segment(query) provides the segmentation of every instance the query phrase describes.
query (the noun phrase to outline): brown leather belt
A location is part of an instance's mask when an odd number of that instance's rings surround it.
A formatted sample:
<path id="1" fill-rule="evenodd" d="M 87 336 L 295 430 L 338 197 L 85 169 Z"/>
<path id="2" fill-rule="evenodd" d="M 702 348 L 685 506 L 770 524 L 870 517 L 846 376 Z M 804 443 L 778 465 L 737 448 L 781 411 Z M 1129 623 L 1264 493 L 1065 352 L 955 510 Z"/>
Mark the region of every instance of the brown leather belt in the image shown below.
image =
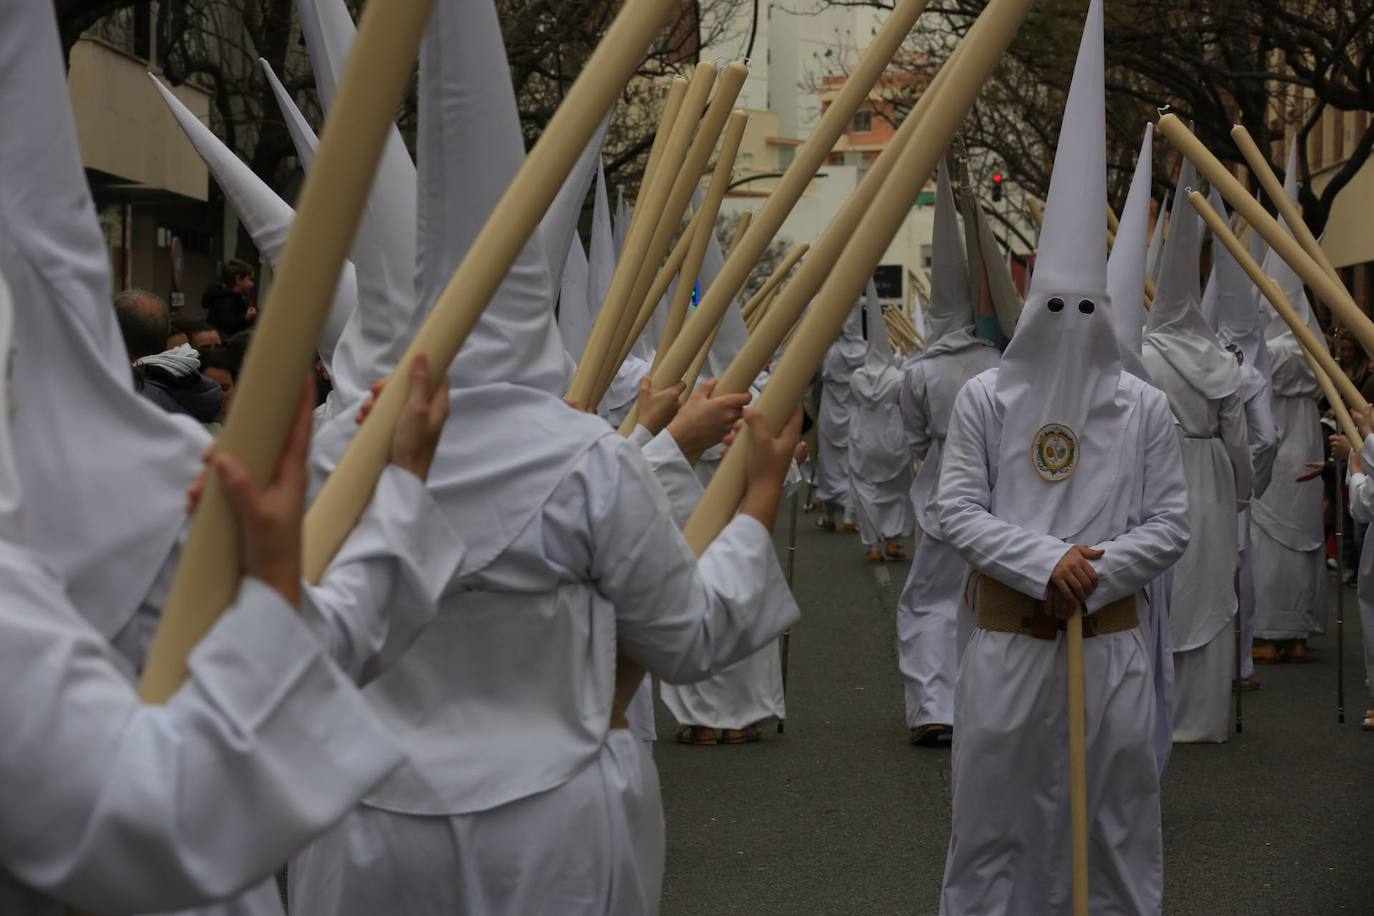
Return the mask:
<path id="1" fill-rule="evenodd" d="M 1024 635 L 1037 639 L 1054 640 L 1065 627 L 1065 622 L 1046 611 L 1044 602 L 1025 595 L 988 576 L 977 576 L 977 626 L 986 630 Z M 1139 622 L 1135 595 L 1131 594 L 1083 617 L 1083 634 L 1085 638 L 1126 631 L 1135 628 Z"/>

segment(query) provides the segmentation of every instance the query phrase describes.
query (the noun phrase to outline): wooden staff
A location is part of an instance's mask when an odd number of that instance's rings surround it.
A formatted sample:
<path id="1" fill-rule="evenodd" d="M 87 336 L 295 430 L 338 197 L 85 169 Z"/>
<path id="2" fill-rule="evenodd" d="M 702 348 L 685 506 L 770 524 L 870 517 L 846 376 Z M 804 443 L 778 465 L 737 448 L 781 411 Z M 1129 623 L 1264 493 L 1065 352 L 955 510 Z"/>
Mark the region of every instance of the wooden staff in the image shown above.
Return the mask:
<path id="1" fill-rule="evenodd" d="M 752 314 L 744 318 L 745 323 L 748 331 L 752 334 L 760 322 L 763 316 L 780 294 L 785 284 L 770 293 L 756 308 Z"/>
<path id="2" fill-rule="evenodd" d="M 696 281 L 713 235 L 718 214 L 733 173 L 733 168 L 748 120 L 747 113 L 736 110 L 728 119 L 713 174 L 692 230 L 683 234 L 690 244 L 682 267 L 682 278 L 674 295 L 655 354 L 654 363 L 659 362 L 659 353 L 671 345 L 686 318 Z M 658 300 L 650 293 L 646 301 L 657 307 Z M 631 339 L 638 339 L 639 334 L 632 332 Z"/>
<path id="3" fill-rule="evenodd" d="M 962 43 L 935 78 L 861 181 L 825 229 L 787 287 L 718 381 L 712 396 L 744 392 L 799 320 L 808 303 L 831 273 L 868 209 L 874 206 L 904 152 L 918 134 L 927 111 L 940 96 L 941 87 L 966 45 Z"/>
<path id="4" fill-rule="evenodd" d="M 1324 271 L 1330 279 L 1344 290 L 1344 286 L 1331 262 L 1303 218 L 1295 203 L 1290 200 L 1281 183 L 1244 126 L 1237 124 L 1232 128 L 1231 135 L 1264 190 L 1284 218 L 1303 249 Z"/>
<path id="5" fill-rule="evenodd" d="M 678 4 L 675 0 L 627 0 L 468 251 L 382 393 L 306 516 L 303 573 L 309 580 L 317 582 L 370 499 L 377 479 L 388 462 L 392 437 L 408 392 L 408 368 L 416 354 L 426 353 L 434 383 L 443 379 L 451 362 L 535 229 L 592 135 L 640 63 L 644 53 Z M 346 143 L 356 143 L 356 126 L 349 120 Z M 328 280 L 330 289 L 337 280 L 337 264 Z M 391 12 L 400 4 L 371 5 Z M 341 187 L 329 186 L 328 194 L 337 196 Z M 387 107 L 388 125 L 397 102 Z M 280 401 L 284 384 L 272 393 Z M 300 338 L 308 344 L 317 338 L 312 335 Z M 280 311 L 290 314 L 298 310 L 294 306 Z"/>
<path id="6" fill-rule="evenodd" d="M 1030 215 L 1036 225 L 1037 229 L 1042 229 L 1044 222 L 1044 205 L 1036 198 L 1027 195 L 1025 202 Z"/>
<path id="7" fill-rule="evenodd" d="M 700 242 L 700 253 L 703 257 L 713 232 L 724 190 L 728 185 L 748 117 L 743 111 L 737 111 L 731 117 L 708 191 L 707 197 L 679 241 L 679 247 L 685 242 L 688 246 L 685 262 L 690 262 L 692 254 Z M 657 282 L 641 305 L 637 319 L 623 343 L 615 364 L 617 373 L 662 298 L 663 291 L 656 291 Z M 694 267 L 689 263 L 683 263 L 674 301 L 682 300 L 682 310 L 685 315 L 700 269 L 702 258 L 698 258 Z M 614 378 L 613 374 L 597 392 L 597 403 L 603 398 Z M 668 276 L 678 272 L 676 268 Z"/>
<path id="8" fill-rule="evenodd" d="M 673 279 L 681 272 L 689 252 L 696 229 L 700 224 L 700 210 L 689 222 L 656 277 L 637 318 L 635 327 L 642 331 L 643 326 L 647 324 L 657 303 L 661 301 Z M 639 338 L 637 333 L 633 339 Z"/>
<path id="9" fill-rule="evenodd" d="M 859 227 L 812 304 L 757 403 L 772 430 L 782 429 L 882 256 L 904 220 L 984 82 L 989 77 L 1029 11 L 1032 0 L 992 0 L 940 74 L 947 75 L 933 104 L 922 98 L 927 108 L 920 131 L 905 148 L 882 192 L 865 213 Z M 734 515 L 744 491 L 749 438 L 747 427 L 738 435 L 684 529 L 686 539 L 699 555 Z"/>
<path id="10" fill-rule="evenodd" d="M 1089 916 L 1088 847 L 1088 827 L 1087 808 L 1083 630 L 1082 623 L 1085 610 L 1082 605 L 1066 620 L 1066 660 L 1071 804 L 1070 808 L 1072 863 L 1072 904 L 1074 916 Z"/>
<path id="11" fill-rule="evenodd" d="M 339 88 L 335 109 L 345 115 L 327 120 L 316 159 L 306 179 L 291 230 L 241 375 L 237 404 L 218 443 L 221 452 L 240 458 L 259 485 L 270 478 L 295 413 L 298 392 L 323 326 L 386 139 L 409 78 L 433 4 L 432 0 L 398 0 L 365 9 Z M 211 473 L 184 550 L 140 683 L 140 694 L 146 702 L 163 703 L 184 681 L 190 652 L 236 596 L 240 579 L 240 534 L 238 521 L 216 474 Z"/>
<path id="12" fill-rule="evenodd" d="M 1360 310 L 1343 286 L 1328 275 L 1319 263 L 1307 254 L 1295 238 L 1281 226 L 1174 114 L 1162 117 L 1157 127 L 1197 168 L 1223 196 L 1250 224 L 1279 256 L 1337 313 L 1341 321 L 1359 340 L 1367 352 L 1374 352 L 1374 324 Z"/>
<path id="13" fill-rule="evenodd" d="M 623 313 L 609 352 L 612 357 L 620 356 L 620 361 L 609 360 L 602 368 L 595 395 L 602 396 L 609 386 L 634 341 L 631 331 L 656 271 L 689 204 L 732 112 L 732 108 L 747 77 L 747 66 L 735 60 L 721 71 L 719 87 L 700 122 L 699 127 L 673 181 L 644 262 L 638 266 L 638 274 L 629 299 L 630 309 Z"/>
<path id="14" fill-rule="evenodd" d="M 664 105 L 640 182 L 641 196 L 651 185 L 656 176 L 663 152 L 663 148 L 671 134 L 674 123 L 681 112 L 681 107 L 689 82 L 681 77 L 670 81 L 670 87 L 664 101 Z M 630 224 L 625 230 L 628 235 L 646 208 L 633 206 L 630 213 Z"/>
<path id="15" fill-rule="evenodd" d="M 1109 233 L 1113 236 L 1119 235 L 1119 220 L 1117 215 L 1109 203 L 1106 208 L 1106 213 Z"/>
<path id="16" fill-rule="evenodd" d="M 929 0 L 900 0 L 806 141 L 796 149 L 793 160 L 695 310 L 705 321 L 686 324 L 668 353 L 664 355 L 653 375 L 653 387 L 662 388 L 680 381 L 705 340 L 736 296 L 763 252 L 831 152 L 835 144 L 907 36 Z"/>
<path id="17" fill-rule="evenodd" d="M 1219 240 L 1288 325 L 1304 350 L 1339 387 L 1345 401 L 1359 409 L 1365 409 L 1367 405 L 1359 390 L 1340 368 L 1327 350 L 1325 344 L 1298 314 L 1275 281 L 1266 275 L 1228 225 L 1199 191 L 1191 191 L 1187 200 L 1206 222 L 1214 237 Z"/>
<path id="18" fill-rule="evenodd" d="M 914 348 L 915 341 L 913 337 L 892 314 L 892 310 L 885 310 L 884 315 L 886 325 L 891 337 L 901 344 L 908 353 Z"/>
<path id="19" fill-rule="evenodd" d="M 678 171 L 696 122 L 695 111 L 700 111 L 716 72 L 710 64 L 701 64 L 687 85 L 679 89 L 680 82 L 674 81 L 672 93 L 681 93 L 682 101 L 678 103 L 678 115 L 672 122 L 650 184 L 642 189 L 609 289 L 598 313 L 566 396 L 569 402 L 583 408 L 595 406 L 591 400 L 598 379 L 612 346 L 617 346 L 617 329 L 629 302 L 639 269 L 645 262 L 675 176 Z"/>
<path id="20" fill-rule="evenodd" d="M 734 255 L 736 251 L 739 247 L 752 221 L 753 215 L 753 210 L 745 210 L 741 215 L 729 248 L 726 254 L 727 260 Z"/>
<path id="21" fill-rule="evenodd" d="M 747 320 L 755 314 L 765 300 L 776 290 L 799 260 L 806 254 L 810 247 L 808 243 L 803 242 L 796 245 L 790 250 L 761 287 L 746 303 L 741 310 L 741 316 Z"/>
<path id="22" fill-rule="evenodd" d="M 730 117 L 712 178 L 701 207 L 710 213 L 710 217 L 699 224 L 692 238 L 691 245 L 685 264 L 684 275 L 696 279 L 699 275 L 715 229 L 715 223 L 733 172 L 733 168 L 748 116 L 743 111 L 736 111 Z M 670 347 L 686 319 L 695 283 L 680 284 L 671 304 L 655 354 L 654 364 L 659 363 L 660 355 Z M 737 130 L 740 136 L 732 140 L 732 135 Z M 742 225 L 747 227 L 748 223 L 741 219 Z"/>

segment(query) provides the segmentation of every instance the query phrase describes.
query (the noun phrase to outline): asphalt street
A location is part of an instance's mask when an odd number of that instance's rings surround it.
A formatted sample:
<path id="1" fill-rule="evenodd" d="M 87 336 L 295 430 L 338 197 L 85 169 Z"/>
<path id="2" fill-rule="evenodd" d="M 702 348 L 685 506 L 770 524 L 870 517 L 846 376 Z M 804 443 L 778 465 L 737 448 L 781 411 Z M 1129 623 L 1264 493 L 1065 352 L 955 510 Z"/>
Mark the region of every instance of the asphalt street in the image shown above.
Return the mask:
<path id="1" fill-rule="evenodd" d="M 674 721 L 659 703 L 657 756 L 667 820 L 668 848 L 662 911 L 666 916 L 715 914 L 936 914 L 949 826 L 949 751 L 913 748 L 907 740 L 895 647 L 895 609 L 909 563 L 864 564 L 857 536 L 817 532 L 804 514 L 799 528 L 795 587 L 804 617 L 791 638 L 786 734 L 768 730 L 758 745 L 700 748 L 673 744 Z M 1244 695 L 1244 732 L 1224 745 L 1176 746 L 1164 779 L 1165 912 L 1171 916 L 1318 916 L 1374 913 L 1374 736 L 1358 726 L 1367 703 L 1355 593 L 1347 589 L 1345 639 L 1346 723 L 1337 725 L 1335 610 L 1327 635 L 1313 640 L 1310 662 L 1259 667 L 1260 690 Z M 786 543 L 786 507 L 777 540 Z"/>

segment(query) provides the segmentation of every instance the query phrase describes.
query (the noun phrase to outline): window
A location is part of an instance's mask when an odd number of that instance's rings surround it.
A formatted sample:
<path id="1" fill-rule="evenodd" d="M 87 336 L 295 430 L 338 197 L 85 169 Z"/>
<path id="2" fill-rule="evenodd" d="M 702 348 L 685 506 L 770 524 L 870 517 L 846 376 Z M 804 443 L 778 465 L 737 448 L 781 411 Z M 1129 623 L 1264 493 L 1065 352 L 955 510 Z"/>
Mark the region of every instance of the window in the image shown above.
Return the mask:
<path id="1" fill-rule="evenodd" d="M 923 244 L 920 250 L 921 266 L 927 271 L 931 270 L 933 262 L 933 248 L 931 244 Z"/>
<path id="2" fill-rule="evenodd" d="M 854 132 L 869 132 L 872 127 L 872 112 L 868 110 L 860 110 L 855 112 L 852 124 L 852 128 Z"/>

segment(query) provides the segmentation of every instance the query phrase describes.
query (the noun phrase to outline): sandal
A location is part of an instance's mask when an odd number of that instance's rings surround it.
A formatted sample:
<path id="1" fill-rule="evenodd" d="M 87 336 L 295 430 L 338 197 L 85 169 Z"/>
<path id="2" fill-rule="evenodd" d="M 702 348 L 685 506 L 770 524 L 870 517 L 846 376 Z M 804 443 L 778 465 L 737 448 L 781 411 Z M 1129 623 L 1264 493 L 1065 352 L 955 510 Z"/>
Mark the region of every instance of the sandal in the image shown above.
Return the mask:
<path id="1" fill-rule="evenodd" d="M 679 730 L 674 737 L 677 743 L 695 746 L 714 746 L 719 743 L 715 729 L 703 726 L 688 725 Z"/>
<path id="2" fill-rule="evenodd" d="M 1247 678 L 1238 682 L 1233 682 L 1232 689 L 1234 693 L 1237 689 L 1241 692 L 1251 692 L 1260 689 L 1261 684 L 1256 678 Z"/>
<path id="3" fill-rule="evenodd" d="M 1289 662 L 1304 662 L 1308 660 L 1308 651 L 1306 640 L 1295 640 L 1288 643 L 1284 652 L 1284 661 Z"/>
<path id="4" fill-rule="evenodd" d="M 859 532 L 859 528 L 856 522 L 845 522 L 841 530 L 844 533 L 855 534 Z"/>
<path id="5" fill-rule="evenodd" d="M 1252 648 L 1252 658 L 1254 662 L 1262 664 L 1273 664 L 1280 661 L 1278 650 L 1272 642 L 1267 642 L 1261 643 L 1257 640 Z"/>
<path id="6" fill-rule="evenodd" d="M 835 531 L 837 527 L 833 519 L 819 518 L 816 522 L 816 528 L 825 531 Z"/>
<path id="7" fill-rule="evenodd" d="M 726 745 L 736 745 L 761 741 L 762 734 L 760 729 L 756 726 L 751 725 L 743 729 L 722 729 L 720 743 Z"/>
<path id="8" fill-rule="evenodd" d="M 873 549 L 866 552 L 865 557 L 866 562 L 871 563 L 879 563 L 883 562 L 883 555 L 878 549 Z"/>
<path id="9" fill-rule="evenodd" d="M 948 746 L 952 741 L 953 730 L 951 725 L 935 723 L 910 728 L 910 743 L 915 746 L 930 747 L 937 747 Z"/>
<path id="10" fill-rule="evenodd" d="M 885 548 L 885 554 L 887 558 L 900 560 L 908 558 L 904 548 L 901 544 L 894 542 L 889 542 Z"/>
<path id="11" fill-rule="evenodd" d="M 1374 716 L 1366 716 L 1361 723 L 1361 729 L 1367 731 L 1374 731 Z"/>

